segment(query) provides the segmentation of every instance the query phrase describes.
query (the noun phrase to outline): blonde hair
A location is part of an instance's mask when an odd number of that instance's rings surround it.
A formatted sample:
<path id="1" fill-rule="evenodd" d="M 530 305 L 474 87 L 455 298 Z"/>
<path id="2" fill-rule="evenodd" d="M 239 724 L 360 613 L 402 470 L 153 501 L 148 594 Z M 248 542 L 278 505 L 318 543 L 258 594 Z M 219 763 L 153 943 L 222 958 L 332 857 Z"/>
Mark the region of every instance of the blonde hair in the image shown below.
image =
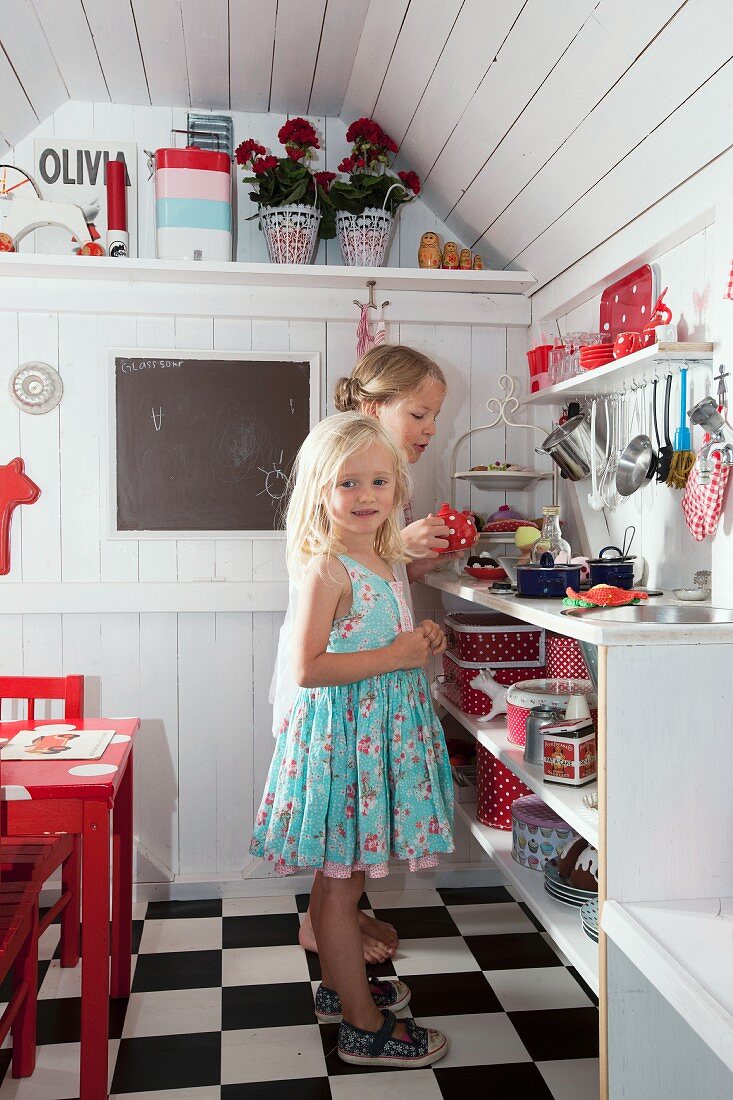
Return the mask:
<path id="1" fill-rule="evenodd" d="M 380 344 L 368 351 L 355 366 L 350 376 L 340 378 L 336 383 L 334 393 L 335 406 L 340 411 L 363 411 L 371 403 L 389 403 L 396 399 L 413 393 L 428 381 L 435 381 L 447 389 L 445 376 L 439 366 L 426 355 L 408 346 Z"/>
<path id="2" fill-rule="evenodd" d="M 311 559 L 317 556 L 344 553 L 346 549 L 335 536 L 325 500 L 325 495 L 335 487 L 340 470 L 348 459 L 377 443 L 385 447 L 394 461 L 396 483 L 393 510 L 376 533 L 374 545 L 377 554 L 390 564 L 408 560 L 405 550 L 397 517 L 409 498 L 410 484 L 405 457 L 401 449 L 375 418 L 352 412 L 345 412 L 326 418 L 312 430 L 302 445 L 296 458 L 290 483 L 291 487 L 286 516 L 286 554 L 290 577 L 297 578 Z"/>

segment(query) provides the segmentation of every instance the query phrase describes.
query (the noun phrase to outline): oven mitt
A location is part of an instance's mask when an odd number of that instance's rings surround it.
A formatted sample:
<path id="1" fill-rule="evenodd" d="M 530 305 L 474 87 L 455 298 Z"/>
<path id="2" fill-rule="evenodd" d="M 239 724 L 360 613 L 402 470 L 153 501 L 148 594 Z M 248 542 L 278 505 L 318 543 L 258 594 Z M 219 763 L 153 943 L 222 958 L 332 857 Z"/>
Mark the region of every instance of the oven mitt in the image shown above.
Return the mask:
<path id="1" fill-rule="evenodd" d="M 692 470 L 682 499 L 682 507 L 687 525 L 694 539 L 699 542 L 715 534 L 722 511 L 724 497 L 729 475 L 729 468 L 722 465 L 719 453 L 713 453 L 712 458 L 714 465 L 710 483 L 706 485 L 700 485 L 697 462 Z"/>

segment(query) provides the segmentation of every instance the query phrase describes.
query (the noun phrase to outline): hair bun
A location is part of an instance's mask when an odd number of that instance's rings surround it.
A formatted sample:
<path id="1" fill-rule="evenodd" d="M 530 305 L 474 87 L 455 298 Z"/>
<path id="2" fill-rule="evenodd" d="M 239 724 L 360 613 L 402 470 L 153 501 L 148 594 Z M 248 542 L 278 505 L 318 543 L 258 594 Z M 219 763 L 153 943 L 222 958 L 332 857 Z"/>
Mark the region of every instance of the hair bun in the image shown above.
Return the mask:
<path id="1" fill-rule="evenodd" d="M 358 411 L 359 405 L 355 391 L 357 389 L 362 389 L 359 385 L 353 378 L 347 377 L 342 377 L 336 382 L 334 390 L 334 401 L 337 411 L 341 412 Z"/>

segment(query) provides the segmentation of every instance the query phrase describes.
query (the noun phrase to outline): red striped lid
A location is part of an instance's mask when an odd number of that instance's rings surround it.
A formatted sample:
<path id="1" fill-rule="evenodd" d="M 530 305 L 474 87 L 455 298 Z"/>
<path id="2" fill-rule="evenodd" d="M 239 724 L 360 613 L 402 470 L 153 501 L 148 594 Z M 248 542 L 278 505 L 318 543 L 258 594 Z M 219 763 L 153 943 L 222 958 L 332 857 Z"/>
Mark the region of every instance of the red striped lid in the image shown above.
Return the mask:
<path id="1" fill-rule="evenodd" d="M 229 155 L 225 153 L 201 149 L 195 146 L 188 146 L 184 148 L 159 148 L 155 154 L 155 163 L 156 169 L 180 168 L 189 168 L 207 171 L 214 171 L 230 173 L 231 163 Z"/>

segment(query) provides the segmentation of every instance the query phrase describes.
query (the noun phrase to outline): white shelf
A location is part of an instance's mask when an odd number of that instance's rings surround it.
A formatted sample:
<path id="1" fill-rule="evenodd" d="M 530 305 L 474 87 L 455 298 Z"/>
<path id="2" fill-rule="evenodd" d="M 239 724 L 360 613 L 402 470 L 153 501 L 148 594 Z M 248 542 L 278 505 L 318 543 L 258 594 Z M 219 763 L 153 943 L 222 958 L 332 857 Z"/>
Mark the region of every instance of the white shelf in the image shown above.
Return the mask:
<path id="1" fill-rule="evenodd" d="M 626 904 L 608 900 L 603 907 L 602 927 L 606 933 L 729 1069 L 733 1071 L 733 897 L 684 901 L 666 901 Z"/>
<path id="2" fill-rule="evenodd" d="M 531 489 L 538 482 L 552 478 L 552 471 L 547 471 L 526 470 L 524 471 L 472 471 L 458 472 L 453 475 L 455 479 L 467 481 L 475 488 L 485 491 L 519 491 Z"/>
<path id="3" fill-rule="evenodd" d="M 484 826 L 475 819 L 476 806 L 472 803 L 456 803 L 456 813 L 464 819 L 472 834 L 491 857 L 520 896 L 590 987 L 598 994 L 599 986 L 598 945 L 587 936 L 582 928 L 579 909 L 564 905 L 552 898 L 544 889 L 544 874 L 519 865 L 511 857 L 512 833 Z"/>
<path id="4" fill-rule="evenodd" d="M 176 261 L 132 258 L 88 257 L 4 253 L 0 258 L 1 275 L 76 279 L 99 278 L 128 282 L 154 283 L 158 282 L 175 283 L 263 286 L 280 286 L 364 290 L 367 279 L 376 279 L 376 295 L 389 290 L 492 294 L 522 294 L 534 285 L 535 280 L 529 273 L 521 271 L 450 271 L 414 268 L 377 268 L 318 265 L 192 261 Z"/>
<path id="5" fill-rule="evenodd" d="M 656 344 L 598 368 L 592 369 L 558 384 L 530 394 L 521 400 L 521 405 L 563 405 L 572 400 L 612 392 L 621 385 L 641 376 L 644 371 L 655 365 L 662 367 L 667 361 L 700 361 L 713 363 L 713 343 L 684 343 L 676 342 Z"/>
<path id="6" fill-rule="evenodd" d="M 508 741 L 505 715 L 488 722 L 480 722 L 465 713 L 434 687 L 433 692 L 435 700 L 458 721 L 473 737 L 516 775 L 528 787 L 575 830 L 595 847 L 599 848 L 598 825 L 598 812 L 589 810 L 582 803 L 583 795 L 598 792 L 597 783 L 591 783 L 579 788 L 544 783 L 541 766 L 524 763 L 523 749 Z"/>
<path id="7" fill-rule="evenodd" d="M 502 612 L 521 621 L 552 630 L 562 635 L 599 645 L 675 645 L 725 644 L 733 642 L 733 623 L 689 624 L 631 623 L 609 620 L 600 609 L 597 616 L 591 615 L 581 617 L 562 614 L 564 607 L 561 599 L 539 598 L 521 598 L 512 593 L 499 594 L 492 591 L 486 581 L 478 581 L 463 573 L 458 578 L 454 572 L 444 572 L 440 569 L 421 578 L 421 584 L 443 591 L 468 602 Z M 678 604 L 669 593 L 658 597 L 649 597 L 649 606 Z"/>

